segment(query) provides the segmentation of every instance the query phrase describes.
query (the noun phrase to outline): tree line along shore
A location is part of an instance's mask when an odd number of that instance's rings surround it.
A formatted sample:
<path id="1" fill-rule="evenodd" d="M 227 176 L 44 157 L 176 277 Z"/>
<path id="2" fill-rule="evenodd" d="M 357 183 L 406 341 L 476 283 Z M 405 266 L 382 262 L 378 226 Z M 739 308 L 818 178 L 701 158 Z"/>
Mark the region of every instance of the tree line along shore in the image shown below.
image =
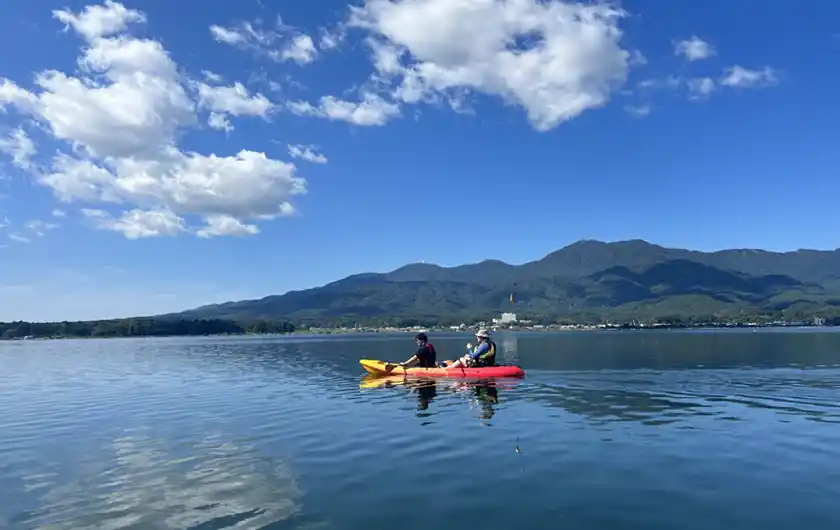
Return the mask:
<path id="1" fill-rule="evenodd" d="M 171 319 L 149 318 L 131 318 L 127 319 L 99 320 L 95 321 L 31 322 L 21 321 L 4 323 L 0 322 L 0 340 L 12 340 L 46 338 L 83 338 L 189 336 L 261 333 L 292 333 L 297 329 L 292 323 L 283 321 L 238 322 L 233 320 L 217 319 Z"/>
<path id="2" fill-rule="evenodd" d="M 690 317 L 674 316 L 654 318 L 631 318 L 621 319 L 598 317 L 550 319 L 539 318 L 498 326 L 475 319 L 471 325 L 453 323 L 458 319 L 434 319 L 428 318 L 358 319 L 345 317 L 323 322 L 299 322 L 263 320 L 249 321 L 216 318 L 198 319 L 148 317 L 87 321 L 40 322 L 17 321 L 13 322 L 0 322 L 0 340 L 143 337 L 231 335 L 260 334 L 317 333 L 384 332 L 414 331 L 418 329 L 433 331 L 456 331 L 488 326 L 515 331 L 546 331 L 580 329 L 675 329 L 698 328 L 840 326 L 840 315 L 813 316 L 773 314 L 767 313 L 734 317 Z"/>

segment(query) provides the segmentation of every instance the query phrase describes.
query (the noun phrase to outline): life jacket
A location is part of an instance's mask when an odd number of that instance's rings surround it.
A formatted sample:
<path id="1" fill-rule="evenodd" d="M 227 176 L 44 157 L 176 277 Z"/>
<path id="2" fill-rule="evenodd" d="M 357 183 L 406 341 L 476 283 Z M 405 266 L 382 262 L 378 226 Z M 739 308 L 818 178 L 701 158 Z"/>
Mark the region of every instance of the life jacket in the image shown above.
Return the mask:
<path id="1" fill-rule="evenodd" d="M 479 365 L 490 366 L 495 366 L 496 346 L 495 342 L 488 338 L 486 341 L 488 343 L 489 347 L 488 351 L 482 354 L 477 360 Z"/>
<path id="2" fill-rule="evenodd" d="M 425 345 L 429 350 L 431 352 L 432 358 L 428 366 L 426 367 L 434 367 L 436 364 L 437 357 L 437 353 L 435 348 L 431 343 L 427 342 L 426 341 Z"/>
<path id="3" fill-rule="evenodd" d="M 490 348 L 485 354 L 481 356 L 481 360 L 485 362 L 488 366 L 492 366 L 496 364 L 496 343 L 489 339 L 486 340 L 490 344 Z"/>

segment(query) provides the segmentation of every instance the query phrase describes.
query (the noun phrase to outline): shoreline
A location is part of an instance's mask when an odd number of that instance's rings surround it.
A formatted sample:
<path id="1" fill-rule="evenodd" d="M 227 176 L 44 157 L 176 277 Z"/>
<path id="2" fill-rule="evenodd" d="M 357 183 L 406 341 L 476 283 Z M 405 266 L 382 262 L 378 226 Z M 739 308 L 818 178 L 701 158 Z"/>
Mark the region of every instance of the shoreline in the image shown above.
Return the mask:
<path id="1" fill-rule="evenodd" d="M 6 339 L 0 339 L 0 343 L 9 342 L 23 342 L 53 340 L 97 340 L 182 338 L 193 337 L 197 338 L 254 337 L 279 337 L 339 335 L 382 334 L 406 334 L 423 332 L 430 333 L 466 333 L 479 329 L 475 327 L 457 329 L 430 327 L 395 328 L 392 327 L 369 328 L 333 328 L 299 329 L 292 332 L 276 333 L 262 333 L 254 332 L 207 334 L 141 335 L 123 336 L 30 336 Z M 578 332 L 596 333 L 630 331 L 705 331 L 786 329 L 791 330 L 835 330 L 840 326 L 805 324 L 757 324 L 730 324 L 689 326 L 655 325 L 647 326 L 609 325 L 547 326 L 539 328 L 528 327 L 500 328 L 491 330 L 496 334 L 508 332 L 523 334 L 534 334 Z"/>

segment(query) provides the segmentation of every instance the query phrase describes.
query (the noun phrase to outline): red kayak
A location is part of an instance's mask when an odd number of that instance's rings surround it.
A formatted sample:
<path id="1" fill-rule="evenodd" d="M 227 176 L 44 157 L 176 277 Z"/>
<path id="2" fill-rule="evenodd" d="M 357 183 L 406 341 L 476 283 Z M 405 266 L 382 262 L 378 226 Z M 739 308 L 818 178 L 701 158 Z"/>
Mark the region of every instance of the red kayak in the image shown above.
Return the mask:
<path id="1" fill-rule="evenodd" d="M 367 372 L 376 375 L 409 375 L 425 377 L 456 377 L 481 378 L 523 377 L 525 373 L 521 367 L 509 365 L 471 368 L 467 367 L 447 368 L 438 367 L 432 368 L 411 367 L 407 368 L 377 360 L 361 359 L 360 363 Z"/>

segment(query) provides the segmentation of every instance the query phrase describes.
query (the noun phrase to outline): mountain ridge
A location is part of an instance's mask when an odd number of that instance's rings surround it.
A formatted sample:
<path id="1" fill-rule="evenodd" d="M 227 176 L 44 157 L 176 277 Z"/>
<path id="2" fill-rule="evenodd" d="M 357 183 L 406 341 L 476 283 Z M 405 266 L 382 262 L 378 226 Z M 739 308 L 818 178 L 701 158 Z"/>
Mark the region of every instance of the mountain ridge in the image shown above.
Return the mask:
<path id="1" fill-rule="evenodd" d="M 840 249 L 826 250 L 767 251 L 760 249 L 727 249 L 710 252 L 665 247 L 639 239 L 612 242 L 584 239 L 545 254 L 542 258 L 516 265 L 493 259 L 448 267 L 427 263 L 410 263 L 388 272 L 354 274 L 321 286 L 255 299 L 202 306 L 176 314 L 180 317 L 247 318 L 282 318 L 300 322 L 347 318 L 423 318 L 429 320 L 484 315 L 490 316 L 508 308 L 524 314 L 556 317 L 583 312 L 607 314 L 640 312 L 656 305 L 658 311 L 673 311 L 702 314 L 726 311 L 781 311 L 795 306 L 812 311 L 831 309 L 840 298 Z M 512 309 L 508 303 L 511 292 L 518 299 Z"/>

